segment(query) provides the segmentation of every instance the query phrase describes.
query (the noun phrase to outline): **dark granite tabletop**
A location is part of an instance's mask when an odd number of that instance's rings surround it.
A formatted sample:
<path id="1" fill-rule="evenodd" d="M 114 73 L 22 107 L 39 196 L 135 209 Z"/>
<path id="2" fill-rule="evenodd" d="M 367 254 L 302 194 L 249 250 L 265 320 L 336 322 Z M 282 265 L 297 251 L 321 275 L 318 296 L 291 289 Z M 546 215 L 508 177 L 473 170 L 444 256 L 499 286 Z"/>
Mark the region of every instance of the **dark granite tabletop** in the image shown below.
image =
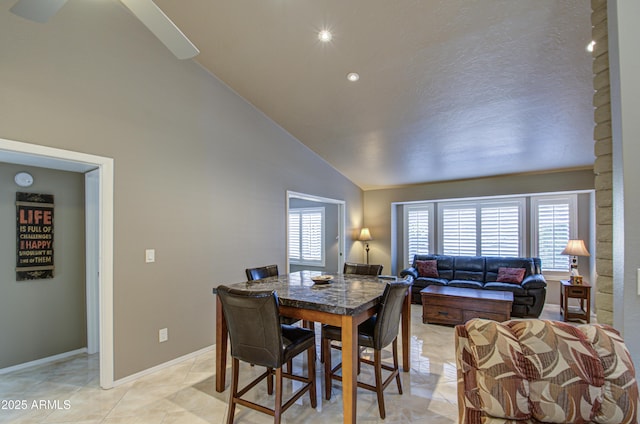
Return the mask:
<path id="1" fill-rule="evenodd" d="M 281 305 L 315 310 L 343 315 L 355 315 L 379 303 L 385 287 L 386 280 L 373 276 L 349 274 L 331 274 L 333 278 L 329 284 L 315 284 L 311 278 L 322 274 L 316 271 L 302 271 L 289 274 L 257 280 L 224 285 L 243 290 L 275 290 L 278 296 Z M 213 293 L 217 294 L 217 288 L 213 288 Z"/>

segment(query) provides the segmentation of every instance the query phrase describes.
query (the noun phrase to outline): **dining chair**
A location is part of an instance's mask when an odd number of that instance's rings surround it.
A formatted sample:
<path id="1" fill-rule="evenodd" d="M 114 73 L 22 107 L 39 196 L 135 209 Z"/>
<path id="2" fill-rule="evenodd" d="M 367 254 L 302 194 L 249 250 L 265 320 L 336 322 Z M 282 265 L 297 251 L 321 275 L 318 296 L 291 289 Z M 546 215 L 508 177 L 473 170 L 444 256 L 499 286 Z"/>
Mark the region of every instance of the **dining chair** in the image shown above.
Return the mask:
<path id="1" fill-rule="evenodd" d="M 345 274 L 375 275 L 374 276 L 380 275 L 382 273 L 383 265 L 371 264 L 367 264 L 351 263 L 345 262 L 343 270 L 344 275 Z"/>
<path id="2" fill-rule="evenodd" d="M 245 270 L 248 281 L 251 281 L 279 275 L 277 263 L 272 265 L 269 265 L 260 267 L 252 268 L 248 268 Z"/>
<path id="3" fill-rule="evenodd" d="M 277 264 L 253 268 L 247 268 L 245 271 L 248 281 L 253 281 L 279 275 L 278 268 Z M 289 317 L 281 316 L 281 323 L 291 325 L 299 321 L 298 319 Z"/>
<path id="4" fill-rule="evenodd" d="M 227 424 L 232 424 L 236 405 L 239 404 L 273 416 L 275 424 L 280 424 L 282 414 L 304 394 L 308 391 L 312 408 L 317 408 L 315 381 L 315 336 L 313 330 L 279 323 L 278 298 L 275 291 L 250 291 L 233 289 L 222 285 L 217 288 L 227 325 L 230 339 L 232 363 L 232 374 Z M 267 393 L 273 395 L 273 378 L 275 374 L 275 405 L 273 409 L 250 401 L 243 397 L 246 393 L 262 380 L 267 378 Z M 266 371 L 240 390 L 238 386 L 240 361 L 266 367 Z M 293 370 L 283 371 L 283 365 L 305 351 L 307 352 L 307 376 L 293 374 Z M 283 403 L 283 378 L 295 380 L 303 384 L 287 401 Z"/>
<path id="5" fill-rule="evenodd" d="M 358 339 L 359 353 L 358 363 L 372 364 L 374 368 L 375 386 L 358 381 L 356 386 L 376 392 L 380 416 L 383 420 L 386 416 L 383 394 L 384 389 L 395 379 L 397 384 L 399 394 L 403 394 L 398 364 L 397 337 L 404 299 L 411 284 L 407 280 L 396 282 L 389 282 L 385 287 L 378 313 L 362 323 L 358 327 Z M 331 397 L 332 379 L 342 381 L 342 376 L 335 373 L 342 367 L 341 363 L 332 368 L 331 357 L 332 340 L 341 341 L 341 328 L 329 325 L 322 325 L 322 349 L 324 354 L 325 382 L 325 397 L 328 401 Z M 393 360 L 393 365 L 382 363 L 381 352 L 388 344 L 392 344 Z M 372 348 L 374 352 L 374 361 L 364 358 L 360 354 L 360 347 Z M 382 377 L 382 369 L 392 372 L 383 382 Z"/>
<path id="6" fill-rule="evenodd" d="M 367 264 L 353 263 L 345 262 L 343 269 L 343 274 L 351 274 L 370 275 L 377 276 L 381 274 L 384 265 L 371 264 Z M 320 362 L 324 364 L 325 351 L 321 349 Z M 339 348 L 338 346 L 334 346 L 330 346 L 334 348 Z"/>

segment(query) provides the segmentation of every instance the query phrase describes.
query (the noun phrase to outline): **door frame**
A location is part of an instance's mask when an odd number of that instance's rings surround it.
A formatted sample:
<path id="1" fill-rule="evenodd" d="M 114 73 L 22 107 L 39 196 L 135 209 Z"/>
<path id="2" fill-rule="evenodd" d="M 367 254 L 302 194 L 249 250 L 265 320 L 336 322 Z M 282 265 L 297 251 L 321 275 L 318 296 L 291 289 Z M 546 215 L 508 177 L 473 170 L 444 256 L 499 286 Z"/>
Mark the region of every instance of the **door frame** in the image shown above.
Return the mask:
<path id="1" fill-rule="evenodd" d="M 89 218 L 97 220 L 97 243 L 86 242 L 87 257 L 91 256 L 96 261 L 98 276 L 99 321 L 98 326 L 100 374 L 100 386 L 105 389 L 113 388 L 114 384 L 113 304 L 113 228 L 114 160 L 110 158 L 0 138 L 0 160 L 4 162 L 32 166 L 76 172 L 85 174 L 85 183 L 87 178 L 97 178 L 97 184 L 85 184 L 94 188 L 90 195 L 95 195 L 98 205 L 93 212 L 85 210 L 85 214 L 90 212 L 95 215 Z M 93 171 L 93 177 L 86 176 L 89 171 Z M 88 308 L 98 306 L 87 304 Z M 91 312 L 87 310 L 88 317 Z"/>
<path id="2" fill-rule="evenodd" d="M 294 198 L 304 200 L 321 203 L 334 204 L 338 206 L 338 266 L 337 273 L 341 273 L 343 269 L 345 260 L 344 255 L 346 243 L 345 239 L 346 217 L 345 209 L 346 203 L 344 200 L 340 200 L 287 190 L 286 195 L 285 237 L 286 247 L 286 266 L 287 272 L 290 272 L 289 243 L 289 221 L 290 199 Z"/>

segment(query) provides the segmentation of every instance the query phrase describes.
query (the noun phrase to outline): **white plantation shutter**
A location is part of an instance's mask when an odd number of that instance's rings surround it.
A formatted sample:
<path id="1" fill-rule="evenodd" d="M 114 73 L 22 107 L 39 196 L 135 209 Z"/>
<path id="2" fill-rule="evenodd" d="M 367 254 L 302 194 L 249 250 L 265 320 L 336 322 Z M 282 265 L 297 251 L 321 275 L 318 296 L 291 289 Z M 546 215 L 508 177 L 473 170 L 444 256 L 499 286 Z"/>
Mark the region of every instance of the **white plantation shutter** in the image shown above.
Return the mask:
<path id="1" fill-rule="evenodd" d="M 444 255 L 468 256 L 472 256 L 476 255 L 476 242 L 477 238 L 476 219 L 476 206 L 453 206 L 445 205 L 442 209 L 442 250 Z"/>
<path id="2" fill-rule="evenodd" d="M 517 257 L 520 253 L 521 228 L 520 211 L 519 205 L 517 204 L 499 204 L 481 207 L 481 255 L 488 256 L 498 256 Z"/>
<path id="3" fill-rule="evenodd" d="M 534 203 L 534 211 L 536 224 L 537 248 L 537 256 L 540 257 L 542 264 L 542 269 L 548 271 L 568 271 L 570 268 L 570 260 L 569 256 L 560 254 L 567 244 L 572 232 L 573 208 L 574 201 L 569 197 L 562 198 L 551 198 L 547 199 L 543 198 L 536 199 Z"/>
<path id="4" fill-rule="evenodd" d="M 318 266 L 324 266 L 324 208 L 305 208 L 299 209 L 291 210 L 289 214 L 289 256 L 291 263 Z"/>
<path id="5" fill-rule="evenodd" d="M 424 204 L 426 205 L 407 206 L 405 210 L 405 221 L 406 225 L 405 229 L 406 233 L 405 237 L 406 243 L 406 253 L 405 258 L 409 266 L 413 264 L 413 259 L 416 254 L 425 255 L 430 253 L 431 249 L 431 241 L 433 208 L 433 204 Z"/>
<path id="6" fill-rule="evenodd" d="M 524 198 L 512 198 L 514 199 L 458 203 L 454 202 L 443 203 L 439 204 L 440 220 L 440 236 L 442 251 L 444 255 L 467 256 L 474 256 L 478 255 L 518 257 L 524 250 L 524 208 L 526 203 Z"/>

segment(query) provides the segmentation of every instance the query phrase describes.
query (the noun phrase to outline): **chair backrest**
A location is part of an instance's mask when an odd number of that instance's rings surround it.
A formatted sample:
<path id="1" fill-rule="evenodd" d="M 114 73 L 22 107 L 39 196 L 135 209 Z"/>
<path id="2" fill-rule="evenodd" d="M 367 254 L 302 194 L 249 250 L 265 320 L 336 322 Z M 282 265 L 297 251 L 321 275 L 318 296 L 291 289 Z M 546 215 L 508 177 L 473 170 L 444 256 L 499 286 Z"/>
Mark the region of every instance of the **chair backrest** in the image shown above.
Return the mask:
<path id="1" fill-rule="evenodd" d="M 375 325 L 373 345 L 374 349 L 381 349 L 388 345 L 397 337 L 400 320 L 402 312 L 402 307 L 405 297 L 411 284 L 407 280 L 403 280 L 396 282 L 388 282 L 383 293 L 383 298 L 378 311 Z"/>
<path id="2" fill-rule="evenodd" d="M 343 274 L 349 274 L 372 275 L 380 275 L 384 265 L 370 264 L 349 263 L 345 262 L 343 270 Z"/>
<path id="3" fill-rule="evenodd" d="M 279 275 L 278 270 L 278 265 L 268 265 L 261 267 L 253 268 L 249 268 L 245 270 L 248 281 L 256 280 Z"/>
<path id="4" fill-rule="evenodd" d="M 276 368 L 282 367 L 283 349 L 282 335 L 278 307 L 278 299 L 275 291 L 249 291 L 233 289 L 222 285 L 217 287 L 217 294 L 220 298 L 228 329 L 231 345 L 231 356 L 240 360 L 265 367 Z"/>

